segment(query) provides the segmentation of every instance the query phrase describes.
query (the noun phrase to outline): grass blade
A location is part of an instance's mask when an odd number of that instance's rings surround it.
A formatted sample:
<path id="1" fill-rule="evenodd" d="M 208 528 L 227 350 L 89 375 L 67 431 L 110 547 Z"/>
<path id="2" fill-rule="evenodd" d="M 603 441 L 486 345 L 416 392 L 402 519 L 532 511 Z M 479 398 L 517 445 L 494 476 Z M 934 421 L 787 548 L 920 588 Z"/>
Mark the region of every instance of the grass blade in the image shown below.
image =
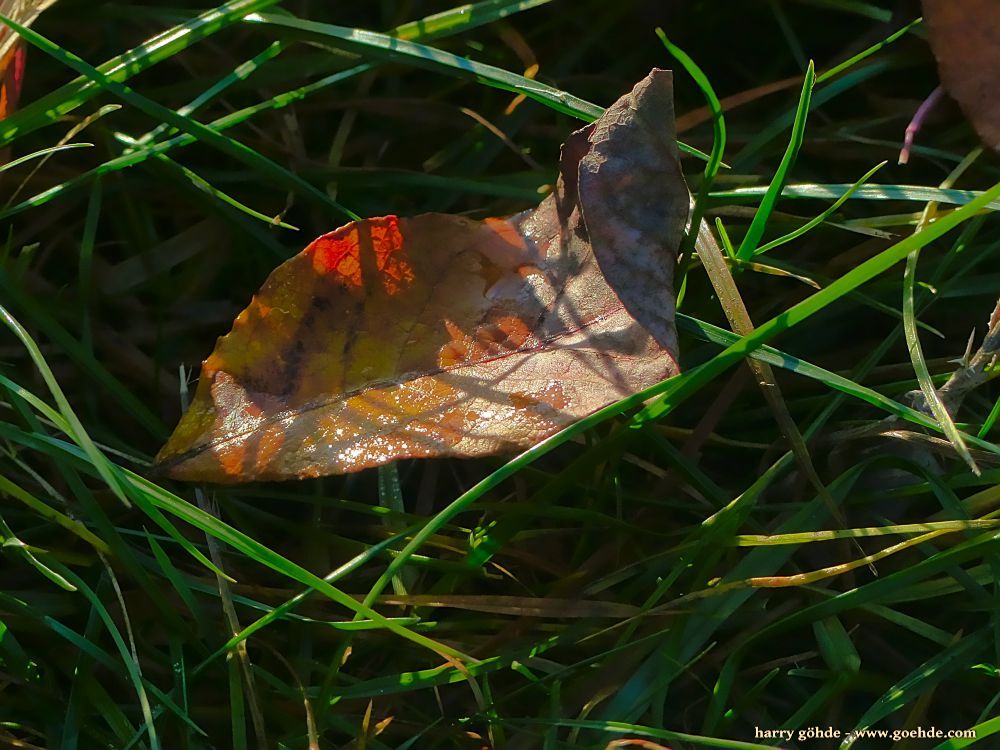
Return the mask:
<path id="1" fill-rule="evenodd" d="M 810 62 L 805 77 L 792 127 L 792 131 L 788 146 L 771 182 L 766 191 L 747 231 L 736 252 L 736 257 L 741 260 L 749 260 L 754 254 L 762 238 L 770 216 L 781 194 L 802 144 L 811 101 L 811 97 L 815 79 L 814 65 Z"/>

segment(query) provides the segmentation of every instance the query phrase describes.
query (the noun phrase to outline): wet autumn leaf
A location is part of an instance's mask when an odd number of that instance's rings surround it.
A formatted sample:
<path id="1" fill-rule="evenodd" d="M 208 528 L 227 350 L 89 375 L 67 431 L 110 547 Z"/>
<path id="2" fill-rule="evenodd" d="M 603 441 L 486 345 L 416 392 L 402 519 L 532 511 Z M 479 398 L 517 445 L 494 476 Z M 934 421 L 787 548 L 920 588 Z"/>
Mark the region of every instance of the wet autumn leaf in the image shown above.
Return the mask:
<path id="1" fill-rule="evenodd" d="M 938 62 L 939 74 L 944 88 L 957 102 L 985 144 L 996 151 L 1000 151 L 1000 24 L 1000 0 L 923 0 L 923 8 L 930 44 Z"/>
<path id="2" fill-rule="evenodd" d="M 16 109 L 23 79 L 25 60 L 25 50 L 23 41 L 10 27 L 0 25 L 0 120 L 5 119 Z M 30 26 L 38 16 L 57 0 L 0 0 L 0 14 L 24 26 Z"/>
<path id="3" fill-rule="evenodd" d="M 593 124 L 573 134 L 563 148 L 557 189 L 534 210 L 503 219 L 474 220 L 437 213 L 405 218 L 388 216 L 351 223 L 322 237 L 274 271 L 204 364 L 194 400 L 156 461 L 173 478 L 217 482 L 281 479 L 350 472 L 408 457 L 481 456 L 525 449 L 589 413 L 678 372 L 672 283 L 676 252 L 687 219 L 689 198 L 678 164 L 673 129 L 671 72 L 655 70 Z"/>

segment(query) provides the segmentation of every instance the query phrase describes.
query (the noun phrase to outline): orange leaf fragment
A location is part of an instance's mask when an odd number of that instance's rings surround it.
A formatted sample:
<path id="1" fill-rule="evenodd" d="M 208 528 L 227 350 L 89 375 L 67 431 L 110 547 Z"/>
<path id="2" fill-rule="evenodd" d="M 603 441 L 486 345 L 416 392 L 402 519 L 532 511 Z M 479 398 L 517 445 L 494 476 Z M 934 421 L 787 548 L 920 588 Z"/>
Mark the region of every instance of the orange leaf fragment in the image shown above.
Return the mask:
<path id="1" fill-rule="evenodd" d="M 25 59 L 25 49 L 22 39 L 8 26 L 0 25 L 0 120 L 6 119 L 17 107 L 24 75 Z M 0 0 L 0 14 L 24 26 L 30 26 L 43 11 L 55 2 L 55 0 Z"/>
<path id="2" fill-rule="evenodd" d="M 557 190 L 535 209 L 504 219 L 476 221 L 452 215 L 388 216 L 351 223 L 320 238 L 276 269 L 205 362 L 193 402 L 156 461 L 174 479 L 215 482 L 285 479 L 351 472 L 404 458 L 491 455 L 527 448 L 587 414 L 678 372 L 672 281 L 677 249 L 688 217 L 689 195 L 679 168 L 673 130 L 672 79 L 669 71 L 655 70 L 593 124 L 573 134 L 563 147 Z"/>

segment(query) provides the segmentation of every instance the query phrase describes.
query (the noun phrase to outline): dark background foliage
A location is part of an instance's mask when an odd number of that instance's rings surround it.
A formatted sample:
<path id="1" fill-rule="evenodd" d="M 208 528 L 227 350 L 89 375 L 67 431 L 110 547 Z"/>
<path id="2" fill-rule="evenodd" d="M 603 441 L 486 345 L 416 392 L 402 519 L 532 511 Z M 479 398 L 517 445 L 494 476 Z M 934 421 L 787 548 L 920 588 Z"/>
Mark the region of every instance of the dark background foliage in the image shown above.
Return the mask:
<path id="1" fill-rule="evenodd" d="M 808 540 L 791 547 L 742 548 L 736 535 L 836 528 L 793 463 L 774 464 L 788 447 L 748 371 L 739 367 L 714 380 L 661 423 L 613 439 L 622 421 L 607 423 L 500 484 L 430 540 L 397 583 L 425 600 L 378 607 L 416 630 L 482 660 L 469 671 L 378 628 L 347 632 L 348 611 L 313 593 L 295 612 L 246 639 L 246 656 L 212 656 L 233 633 L 224 587 L 137 506 L 126 509 L 99 478 L 44 440 L 59 431 L 35 418 L 11 389 L 5 393 L 2 472 L 9 484 L 80 521 L 111 547 L 103 556 L 4 487 L 0 507 L 10 534 L 83 583 L 75 593 L 57 588 L 8 541 L 0 582 L 0 746 L 70 748 L 150 746 L 128 664 L 141 667 L 162 747 L 508 747 L 601 747 L 620 734 L 572 727 L 575 720 L 620 722 L 732 741 L 755 743 L 754 728 L 830 726 L 849 731 L 878 705 L 888 708 L 880 727 L 966 728 L 991 718 L 997 691 L 996 545 L 979 530 L 936 538 L 878 563 L 878 578 L 865 566 L 805 586 L 758 588 L 687 600 L 716 582 L 808 571 L 860 557 L 853 544 Z M 180 413 L 180 364 L 191 374 L 276 263 L 347 220 L 346 215 L 202 141 L 115 172 L 106 166 L 158 122 L 129 105 L 95 120 L 71 140 L 94 143 L 2 174 L 4 255 L 0 271 L 0 300 L 29 330 L 86 430 L 116 462 L 141 474 Z M 375 68 L 224 131 L 361 216 L 443 211 L 480 217 L 510 214 L 537 204 L 555 178 L 559 145 L 581 122 L 505 91 L 433 70 L 346 53 L 265 24 L 235 23 L 130 78 L 128 86 L 176 111 L 278 39 L 289 48 L 192 115 L 202 124 L 365 61 Z M 537 65 L 537 80 L 607 106 L 653 67 L 678 68 L 653 32 L 658 25 L 702 67 L 720 97 L 746 96 L 727 107 L 728 149 L 707 208 L 739 239 L 758 199 L 721 195 L 730 188 L 769 185 L 786 146 L 807 61 L 822 72 L 879 42 L 920 15 L 916 3 L 783 0 L 739 2 L 557 0 L 429 44 L 519 74 Z M 904 128 L 918 105 L 938 83 L 920 27 L 819 87 L 791 182 L 848 185 L 882 160 L 877 183 L 936 187 L 976 144 L 974 135 L 950 101 L 932 113 L 909 166 L 895 163 Z M 401 513 L 375 473 L 207 493 L 222 521 L 320 576 L 440 509 L 504 462 L 498 460 L 401 463 Z M 992 463 L 977 480 L 959 462 L 886 438 L 848 441 L 844 432 L 876 424 L 886 413 L 808 377 L 778 375 L 789 409 L 803 430 L 827 408 L 832 414 L 811 442 L 813 460 L 853 527 L 879 527 L 960 517 L 957 502 L 979 492 L 974 517 L 991 511 Z M 902 271 L 899 267 L 826 309 L 774 345 L 894 398 L 916 387 L 899 320 Z M 991 217 L 926 249 L 919 280 L 934 282 L 921 336 L 928 364 L 940 382 L 993 308 L 999 283 L 996 222 Z M 849 200 L 828 223 L 763 259 L 826 284 L 913 232 L 922 202 Z M 210 7 L 62 0 L 34 26 L 42 35 L 95 65 Z M 252 555 L 221 546 L 239 628 L 303 589 Z M 447 2 L 288 2 L 280 9 L 317 22 L 384 31 L 453 7 Z M 763 322 L 815 291 L 795 278 L 743 268 L 736 277 L 755 322 Z M 675 73 L 681 140 L 707 153 L 713 129 L 697 84 Z M 54 145 L 81 119 L 120 99 L 106 91 L 51 125 L 19 135 L 9 148 L 15 157 Z M 32 48 L 22 100 L 24 108 L 75 77 L 60 61 Z M 15 337 L 0 336 L 0 373 L 47 399 L 46 385 Z M 695 266 L 688 280 L 682 312 L 728 328 L 703 270 Z M 780 202 L 765 239 L 789 232 L 830 204 L 829 199 Z M 337 586 L 362 598 L 392 557 L 376 550 Z M 983 190 L 997 181 L 997 158 L 987 153 L 961 179 L 960 188 Z M 973 396 L 961 418 L 975 435 L 996 399 L 996 389 Z M 279 216 L 299 231 L 273 227 L 204 192 L 204 183 L 268 217 Z M 681 359 L 688 370 L 720 350 L 685 333 Z M 754 498 L 707 536 L 704 520 L 740 496 Z M 869 555 L 901 538 L 875 536 L 859 542 Z M 705 746 L 704 739 L 658 738 L 674 750 Z M 181 533 L 207 554 L 206 534 L 181 523 Z M 981 545 L 952 561 L 942 556 L 965 539 Z M 703 162 L 685 157 L 690 184 L 698 187 Z M 864 373 L 859 364 L 889 338 L 890 345 Z M 183 499 L 198 503 L 193 487 L 169 485 Z M 787 747 L 835 747 L 831 741 L 805 740 Z"/>

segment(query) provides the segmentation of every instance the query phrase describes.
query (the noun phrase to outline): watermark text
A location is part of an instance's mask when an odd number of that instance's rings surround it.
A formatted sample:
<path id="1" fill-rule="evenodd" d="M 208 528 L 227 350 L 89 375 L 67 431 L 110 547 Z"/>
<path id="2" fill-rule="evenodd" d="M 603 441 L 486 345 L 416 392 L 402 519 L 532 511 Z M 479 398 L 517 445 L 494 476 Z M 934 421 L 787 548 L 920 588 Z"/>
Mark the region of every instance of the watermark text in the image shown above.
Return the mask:
<path id="1" fill-rule="evenodd" d="M 862 739 L 874 738 L 891 740 L 897 742 L 906 739 L 921 739 L 938 740 L 954 738 L 976 739 L 976 731 L 972 729 L 943 730 L 936 727 L 918 727 L 907 729 L 880 729 L 870 728 L 850 730 L 843 730 L 833 727 L 810 726 L 797 729 L 767 729 L 759 727 L 754 728 L 754 739 L 774 739 L 803 742 L 814 739 L 836 739 L 853 742 Z"/>

